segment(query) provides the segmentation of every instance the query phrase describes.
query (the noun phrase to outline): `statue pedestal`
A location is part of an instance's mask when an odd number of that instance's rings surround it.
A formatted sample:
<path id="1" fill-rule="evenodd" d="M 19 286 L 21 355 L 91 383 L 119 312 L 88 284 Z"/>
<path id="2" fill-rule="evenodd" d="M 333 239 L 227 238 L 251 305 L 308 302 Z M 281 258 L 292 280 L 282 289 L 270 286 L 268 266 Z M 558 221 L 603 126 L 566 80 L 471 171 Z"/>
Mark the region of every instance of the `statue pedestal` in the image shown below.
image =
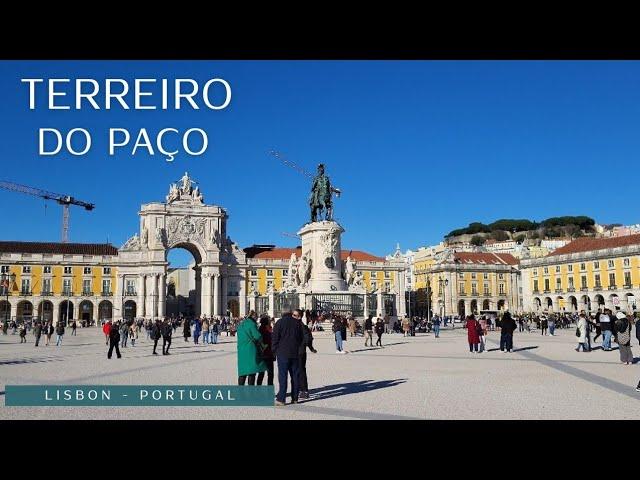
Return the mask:
<path id="1" fill-rule="evenodd" d="M 306 224 L 298 233 L 302 241 L 302 256 L 307 255 L 311 260 L 311 269 L 310 276 L 304 289 L 308 292 L 347 292 L 347 286 L 342 276 L 341 243 L 341 234 L 345 231 L 336 221 L 321 221 Z"/>

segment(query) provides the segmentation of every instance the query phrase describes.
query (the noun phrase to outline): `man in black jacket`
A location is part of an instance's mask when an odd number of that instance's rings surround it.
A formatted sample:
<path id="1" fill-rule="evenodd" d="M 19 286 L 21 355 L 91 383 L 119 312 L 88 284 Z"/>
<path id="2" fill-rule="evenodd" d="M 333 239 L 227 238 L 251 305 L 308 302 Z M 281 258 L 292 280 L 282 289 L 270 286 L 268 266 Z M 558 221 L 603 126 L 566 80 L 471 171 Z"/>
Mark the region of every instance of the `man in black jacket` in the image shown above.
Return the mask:
<path id="1" fill-rule="evenodd" d="M 119 350 L 120 332 L 120 326 L 117 322 L 111 326 L 109 337 L 109 342 L 110 344 L 107 357 L 109 359 L 111 359 L 114 347 L 115 347 L 117 358 L 122 358 Z"/>
<path id="2" fill-rule="evenodd" d="M 163 355 L 170 355 L 169 350 L 171 344 L 172 338 L 173 328 L 171 322 L 166 319 L 162 327 L 163 345 Z"/>
<path id="3" fill-rule="evenodd" d="M 151 339 L 154 341 L 153 352 L 154 355 L 158 355 L 157 354 L 156 350 L 159 339 L 162 337 L 162 325 L 159 319 L 156 319 L 156 321 L 154 325 L 152 325 L 151 330 Z M 164 352 L 164 347 L 163 350 Z"/>
<path id="4" fill-rule="evenodd" d="M 372 316 L 374 316 L 370 314 L 364 323 L 365 339 L 365 345 L 366 347 L 369 342 L 369 346 L 373 347 L 373 341 L 372 337 L 373 333 L 373 325 Z"/>
<path id="5" fill-rule="evenodd" d="M 34 328 L 34 334 L 36 338 L 35 345 L 35 347 L 38 347 L 42 332 L 42 324 L 38 321 L 37 321 Z"/>
<path id="6" fill-rule="evenodd" d="M 292 390 L 292 403 L 298 403 L 299 379 L 299 352 L 300 346 L 303 340 L 303 334 L 302 323 L 294 318 L 291 313 L 287 313 L 276 322 L 272 334 L 272 351 L 277 360 L 278 370 L 279 389 L 276 398 L 276 405 L 281 406 L 285 405 L 287 388 L 288 374 L 291 378 Z"/>
<path id="7" fill-rule="evenodd" d="M 512 318 L 508 311 L 503 314 L 501 325 L 501 329 L 500 350 L 510 352 L 513 350 L 513 333 L 517 327 L 516 322 Z"/>
<path id="8" fill-rule="evenodd" d="M 302 310 L 298 309 L 293 312 L 293 317 L 301 323 L 303 335 L 303 339 L 299 349 L 299 398 L 305 399 L 309 399 L 308 385 L 308 381 L 306 369 L 306 362 L 307 358 L 306 349 L 308 348 L 312 353 L 317 353 L 313 346 L 313 336 L 308 326 L 303 323 L 302 318 L 303 314 Z"/>

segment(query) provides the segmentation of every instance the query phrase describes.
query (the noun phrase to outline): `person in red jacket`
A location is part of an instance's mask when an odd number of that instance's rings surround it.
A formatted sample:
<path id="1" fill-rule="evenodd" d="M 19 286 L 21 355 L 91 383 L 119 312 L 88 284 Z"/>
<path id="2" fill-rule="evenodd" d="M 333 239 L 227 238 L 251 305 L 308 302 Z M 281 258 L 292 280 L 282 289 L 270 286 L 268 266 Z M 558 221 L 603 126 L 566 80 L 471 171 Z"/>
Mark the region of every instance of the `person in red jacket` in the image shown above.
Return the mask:
<path id="1" fill-rule="evenodd" d="M 479 353 L 479 346 L 480 340 L 479 331 L 481 327 L 480 323 L 476 320 L 473 314 L 467 317 L 465 328 L 467 328 L 468 341 L 470 350 L 470 353 Z"/>
<path id="2" fill-rule="evenodd" d="M 103 329 L 103 333 L 105 334 L 106 344 L 107 345 L 109 345 L 109 341 L 110 333 L 112 325 L 112 321 L 110 320 L 109 320 L 104 324 Z"/>

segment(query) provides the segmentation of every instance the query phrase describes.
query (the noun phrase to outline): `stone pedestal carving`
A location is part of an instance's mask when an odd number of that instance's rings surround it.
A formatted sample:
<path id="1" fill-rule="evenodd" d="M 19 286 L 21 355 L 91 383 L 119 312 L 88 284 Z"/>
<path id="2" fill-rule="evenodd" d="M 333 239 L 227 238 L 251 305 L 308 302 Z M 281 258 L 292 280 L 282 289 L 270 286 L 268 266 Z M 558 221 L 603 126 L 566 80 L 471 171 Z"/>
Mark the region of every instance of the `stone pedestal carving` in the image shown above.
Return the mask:
<path id="1" fill-rule="evenodd" d="M 300 287 L 309 292 L 320 292 L 347 291 L 347 286 L 342 274 L 341 247 L 341 235 L 345 230 L 335 221 L 322 221 L 306 224 L 298 233 L 302 241 L 302 256 L 299 262 L 297 272 Z"/>

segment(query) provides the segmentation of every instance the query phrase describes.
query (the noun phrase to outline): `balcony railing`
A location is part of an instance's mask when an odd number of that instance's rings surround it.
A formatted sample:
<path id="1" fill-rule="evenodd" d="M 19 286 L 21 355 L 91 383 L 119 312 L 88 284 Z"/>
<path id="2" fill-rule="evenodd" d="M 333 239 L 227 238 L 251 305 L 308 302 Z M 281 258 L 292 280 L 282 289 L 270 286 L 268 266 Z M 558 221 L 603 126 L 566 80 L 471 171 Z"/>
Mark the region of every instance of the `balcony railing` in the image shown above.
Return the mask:
<path id="1" fill-rule="evenodd" d="M 580 290 L 581 292 L 585 292 L 588 291 L 588 287 L 581 287 Z"/>
<path id="2" fill-rule="evenodd" d="M 593 289 L 597 291 L 599 291 L 603 289 L 604 288 L 600 285 L 595 285 Z"/>
<path id="3" fill-rule="evenodd" d="M 30 296 L 32 295 L 32 291 L 30 290 L 24 290 L 24 289 L 20 291 L 20 296 Z"/>
<path id="4" fill-rule="evenodd" d="M 85 296 L 93 296 L 93 292 L 90 290 L 83 290 L 82 295 Z"/>
<path id="5" fill-rule="evenodd" d="M 615 285 L 609 285 L 608 290 L 616 290 L 617 288 L 617 286 Z"/>
<path id="6" fill-rule="evenodd" d="M 69 297 L 73 296 L 73 292 L 70 290 L 63 290 L 62 295 L 65 296 Z"/>
<path id="7" fill-rule="evenodd" d="M 631 284 L 625 284 L 624 287 L 626 289 L 632 289 L 633 287 L 633 285 Z"/>
<path id="8" fill-rule="evenodd" d="M 551 291 L 547 289 L 546 289 L 542 292 L 545 293 L 551 293 Z"/>
<path id="9" fill-rule="evenodd" d="M 53 292 L 48 290 L 46 291 L 44 291 L 44 290 L 40 292 L 40 296 L 52 296 L 53 294 Z"/>
<path id="10" fill-rule="evenodd" d="M 113 292 L 109 291 L 102 291 L 100 296 L 109 297 L 113 295 Z"/>
<path id="11" fill-rule="evenodd" d="M 134 291 L 125 291 L 124 296 L 137 296 L 137 293 Z"/>
<path id="12" fill-rule="evenodd" d="M 567 290 L 567 292 L 575 292 L 575 288 L 573 287 L 568 287 Z"/>
<path id="13" fill-rule="evenodd" d="M 562 288 L 556 288 L 555 291 L 555 293 L 561 293 L 563 292 Z"/>
<path id="14" fill-rule="evenodd" d="M 538 294 L 541 292 L 537 289 L 534 289 L 533 292 L 534 294 Z"/>

